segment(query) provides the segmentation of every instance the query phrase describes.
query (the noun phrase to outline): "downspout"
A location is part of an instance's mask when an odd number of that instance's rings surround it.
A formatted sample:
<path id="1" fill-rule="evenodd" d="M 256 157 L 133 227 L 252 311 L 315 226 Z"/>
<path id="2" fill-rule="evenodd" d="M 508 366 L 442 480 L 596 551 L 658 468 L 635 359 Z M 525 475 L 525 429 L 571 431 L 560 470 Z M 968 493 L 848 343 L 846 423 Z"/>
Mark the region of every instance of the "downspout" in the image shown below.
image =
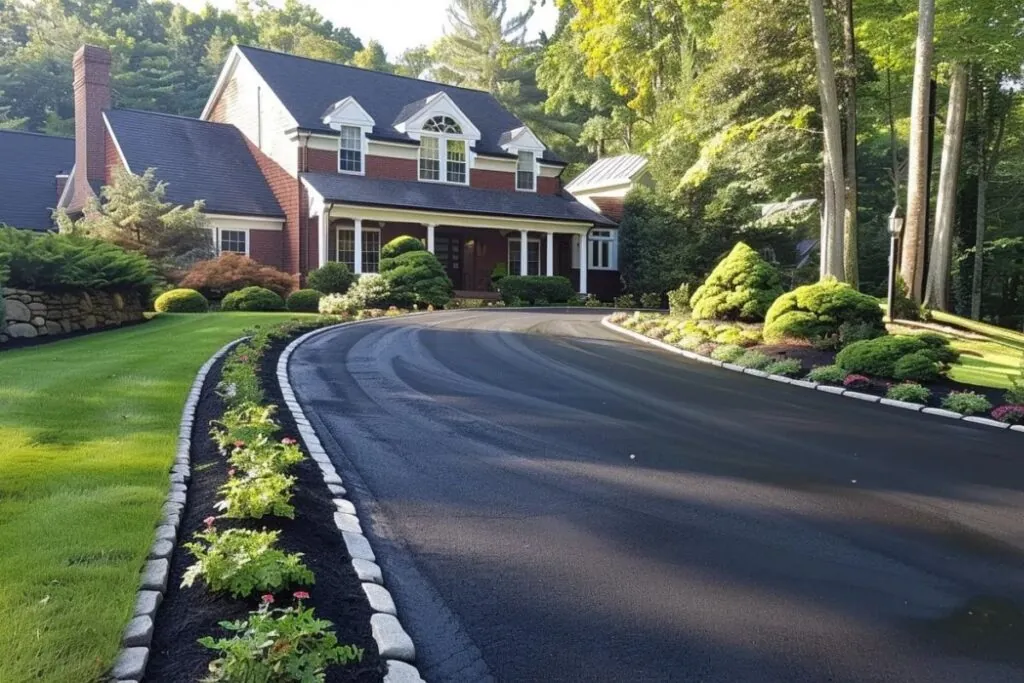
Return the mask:
<path id="1" fill-rule="evenodd" d="M 303 221 L 299 221 L 298 232 L 298 239 L 300 247 L 298 255 L 298 261 L 300 284 L 304 284 L 305 273 L 307 273 L 310 260 L 309 255 L 309 235 L 308 224 L 309 216 Z M 297 194 L 300 204 L 300 212 L 302 201 L 302 187 L 301 174 L 308 171 L 308 143 L 311 133 L 307 133 L 305 138 L 300 147 L 299 172 L 296 177 L 297 189 Z"/>

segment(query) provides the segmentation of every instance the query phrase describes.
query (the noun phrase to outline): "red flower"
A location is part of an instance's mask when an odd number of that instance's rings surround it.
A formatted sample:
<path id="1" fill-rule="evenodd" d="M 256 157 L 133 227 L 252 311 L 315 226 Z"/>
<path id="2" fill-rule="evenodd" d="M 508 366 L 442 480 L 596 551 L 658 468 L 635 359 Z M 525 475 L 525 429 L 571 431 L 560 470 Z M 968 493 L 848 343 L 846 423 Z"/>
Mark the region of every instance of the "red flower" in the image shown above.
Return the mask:
<path id="1" fill-rule="evenodd" d="M 297 591 L 293 593 L 293 597 L 297 600 L 305 600 L 310 598 L 309 593 L 304 591 Z"/>
<path id="2" fill-rule="evenodd" d="M 274 603 L 274 599 L 273 595 L 268 593 L 261 596 L 261 602 L 268 605 Z"/>
<path id="3" fill-rule="evenodd" d="M 286 437 L 281 440 L 281 444 L 288 445 L 293 445 L 297 444 L 297 442 L 294 438 L 288 437 Z"/>
<path id="4" fill-rule="evenodd" d="M 212 527 L 216 521 L 216 517 L 212 516 L 208 516 L 208 517 L 204 519 L 204 524 L 205 524 L 207 528 Z"/>

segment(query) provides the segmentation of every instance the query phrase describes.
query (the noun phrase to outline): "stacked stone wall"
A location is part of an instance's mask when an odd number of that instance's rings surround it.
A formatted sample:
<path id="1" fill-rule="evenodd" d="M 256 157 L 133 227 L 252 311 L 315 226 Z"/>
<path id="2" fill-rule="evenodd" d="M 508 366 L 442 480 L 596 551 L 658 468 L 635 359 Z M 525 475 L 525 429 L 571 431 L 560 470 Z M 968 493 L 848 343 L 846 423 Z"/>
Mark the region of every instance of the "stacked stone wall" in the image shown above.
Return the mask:
<path id="1" fill-rule="evenodd" d="M 145 309 L 141 296 L 136 292 L 114 293 L 102 291 L 49 292 L 13 288 L 2 288 L 2 301 L 5 313 L 0 319 L 0 344 L 16 339 L 28 339 L 46 336 L 57 336 L 85 330 L 97 330 L 143 320 Z"/>

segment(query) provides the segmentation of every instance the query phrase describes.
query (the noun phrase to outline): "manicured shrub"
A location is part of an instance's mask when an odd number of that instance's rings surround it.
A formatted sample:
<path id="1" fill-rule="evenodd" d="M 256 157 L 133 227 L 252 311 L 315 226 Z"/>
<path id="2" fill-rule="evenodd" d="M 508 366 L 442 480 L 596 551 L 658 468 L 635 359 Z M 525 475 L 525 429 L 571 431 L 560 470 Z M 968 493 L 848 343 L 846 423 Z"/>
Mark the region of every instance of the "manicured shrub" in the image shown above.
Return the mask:
<path id="1" fill-rule="evenodd" d="M 198 262 L 188 271 L 183 279 L 179 282 L 179 286 L 198 290 L 211 300 L 220 300 L 232 292 L 251 287 L 259 287 L 267 289 L 282 297 L 295 287 L 295 282 L 291 275 L 270 266 L 262 264 L 241 254 L 226 252 L 213 259 Z"/>
<path id="2" fill-rule="evenodd" d="M 886 395 L 888 399 L 920 404 L 927 404 L 931 398 L 932 392 L 928 389 L 918 384 L 911 382 L 896 384 L 889 388 Z"/>
<path id="3" fill-rule="evenodd" d="M 406 235 L 402 235 L 390 241 L 382 246 L 380 255 L 382 260 L 395 258 L 405 253 L 426 251 L 426 247 L 420 239 Z"/>
<path id="4" fill-rule="evenodd" d="M 1020 424 L 1024 423 L 1024 405 L 1017 405 L 1012 404 L 996 407 L 991 414 L 993 419 L 1010 424 Z"/>
<path id="5" fill-rule="evenodd" d="M 615 308 L 628 309 L 636 308 L 636 298 L 631 294 L 624 294 L 613 299 L 613 304 Z"/>
<path id="6" fill-rule="evenodd" d="M 774 375 L 779 375 L 789 377 L 796 377 L 800 375 L 802 371 L 802 365 L 800 361 L 796 359 L 783 359 L 771 363 L 764 368 L 765 372 Z"/>
<path id="7" fill-rule="evenodd" d="M 739 242 L 733 249 L 716 267 L 694 294 L 691 300 L 692 316 L 697 319 L 734 319 L 750 321 L 762 321 L 772 303 L 783 291 L 778 271 L 745 243 Z"/>
<path id="8" fill-rule="evenodd" d="M 742 331 L 738 328 L 728 328 L 716 332 L 714 339 L 717 343 L 739 346 L 743 336 Z"/>
<path id="9" fill-rule="evenodd" d="M 654 293 L 645 293 L 640 296 L 640 304 L 642 308 L 649 309 L 660 309 L 662 304 L 662 298 L 660 294 Z"/>
<path id="10" fill-rule="evenodd" d="M 410 309 L 415 305 L 444 307 L 451 301 L 453 286 L 440 262 L 435 255 L 426 250 L 420 240 L 407 236 L 401 236 L 384 245 L 381 250 L 380 275 L 389 283 L 390 297 L 386 303 Z"/>
<path id="11" fill-rule="evenodd" d="M 806 378 L 810 381 L 828 384 L 841 384 L 849 374 L 837 365 L 828 365 L 826 366 L 818 366 L 814 368 L 807 374 Z"/>
<path id="12" fill-rule="evenodd" d="M 513 301 L 518 301 L 524 304 L 532 305 L 540 301 L 551 303 L 565 303 L 574 297 L 576 293 L 569 279 L 561 276 L 509 276 L 502 278 L 498 286 L 499 292 L 506 304 L 511 305 Z"/>
<path id="13" fill-rule="evenodd" d="M 838 353 L 835 360 L 837 365 L 849 372 L 860 373 L 880 377 L 893 378 L 896 362 L 905 356 L 928 348 L 926 344 L 915 337 L 909 336 L 895 335 L 857 342 L 850 345 Z"/>
<path id="14" fill-rule="evenodd" d="M 872 385 L 870 378 L 859 374 L 849 374 L 844 379 L 842 383 L 845 388 L 849 389 L 858 390 L 870 388 Z"/>
<path id="15" fill-rule="evenodd" d="M 942 399 L 942 407 L 946 409 L 966 415 L 975 415 L 985 413 L 992 410 L 992 406 L 989 400 L 982 395 L 971 391 L 961 391 L 959 392 L 952 392 Z"/>
<path id="16" fill-rule="evenodd" d="M 193 289 L 183 289 L 173 289 L 163 293 L 154 301 L 154 310 L 163 313 L 205 313 L 210 309 L 207 299 L 199 292 Z"/>
<path id="17" fill-rule="evenodd" d="M 391 294 L 390 283 L 379 274 L 363 274 L 359 278 L 344 295 L 334 294 L 327 295 L 320 300 L 319 305 L 320 313 L 327 315 L 353 314 L 365 309 L 379 308 L 388 304 Z"/>
<path id="18" fill-rule="evenodd" d="M 275 292 L 259 286 L 251 286 L 237 291 L 228 293 L 221 302 L 221 309 L 225 311 L 279 311 L 285 309 L 285 303 L 281 296 Z"/>
<path id="19" fill-rule="evenodd" d="M 719 346 L 712 352 L 711 357 L 724 362 L 732 363 L 745 354 L 746 350 L 738 345 L 728 344 L 724 344 Z"/>
<path id="20" fill-rule="evenodd" d="M 328 263 L 310 272 L 307 277 L 307 286 L 325 294 L 345 294 L 353 283 L 355 278 L 346 264 L 339 262 L 328 262 Z"/>
<path id="21" fill-rule="evenodd" d="M 903 381 L 928 382 L 937 380 L 941 375 L 938 364 L 928 350 L 911 353 L 897 360 L 894 366 L 893 378 Z"/>
<path id="22" fill-rule="evenodd" d="M 296 291 L 289 295 L 286 301 L 286 306 L 288 311 L 297 312 L 318 312 L 320 299 L 325 295 L 321 292 L 314 289 L 302 289 Z"/>
<path id="23" fill-rule="evenodd" d="M 926 344 L 929 353 L 936 362 L 947 364 L 955 363 L 959 358 L 959 352 L 952 348 L 949 338 L 936 333 L 926 333 L 917 335 L 918 339 Z"/>
<path id="24" fill-rule="evenodd" d="M 214 527 L 214 517 L 206 520 L 206 529 L 194 536 L 198 540 L 183 544 L 196 560 L 183 574 L 182 587 L 191 587 L 197 578 L 201 578 L 211 591 L 228 593 L 234 597 L 241 598 L 261 592 L 275 592 L 293 585 L 308 585 L 314 582 L 313 574 L 302 561 L 300 553 L 287 553 L 275 547 L 280 531 L 257 531 L 245 529 L 230 529 L 220 532 Z"/>
<path id="25" fill-rule="evenodd" d="M 765 341 L 772 343 L 791 339 L 813 341 L 824 339 L 834 335 L 838 338 L 843 325 L 858 326 L 857 335 L 876 337 L 884 334 L 883 315 L 878 303 L 875 299 L 833 279 L 827 279 L 817 283 L 800 287 L 777 298 L 766 313 L 763 334 Z"/>
<path id="26" fill-rule="evenodd" d="M 735 360 L 735 364 L 745 368 L 756 369 L 762 369 L 772 363 L 772 359 L 763 353 L 755 350 L 746 350 L 743 355 Z"/>
<path id="27" fill-rule="evenodd" d="M 669 308 L 671 314 L 680 316 L 687 315 L 691 312 L 690 301 L 692 297 L 692 289 L 689 283 L 683 283 L 676 289 L 668 292 Z"/>

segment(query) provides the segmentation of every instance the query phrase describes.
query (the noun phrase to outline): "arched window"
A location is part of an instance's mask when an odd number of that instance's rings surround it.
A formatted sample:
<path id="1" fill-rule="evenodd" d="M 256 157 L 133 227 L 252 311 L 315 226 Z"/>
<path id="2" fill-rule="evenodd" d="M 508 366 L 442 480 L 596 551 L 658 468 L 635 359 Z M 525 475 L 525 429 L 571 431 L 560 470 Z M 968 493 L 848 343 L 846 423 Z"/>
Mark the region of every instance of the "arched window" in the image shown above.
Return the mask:
<path id="1" fill-rule="evenodd" d="M 432 132 L 454 134 L 461 134 L 462 130 L 458 123 L 450 117 L 446 116 L 435 116 L 427 121 L 423 126 L 423 131 Z"/>

